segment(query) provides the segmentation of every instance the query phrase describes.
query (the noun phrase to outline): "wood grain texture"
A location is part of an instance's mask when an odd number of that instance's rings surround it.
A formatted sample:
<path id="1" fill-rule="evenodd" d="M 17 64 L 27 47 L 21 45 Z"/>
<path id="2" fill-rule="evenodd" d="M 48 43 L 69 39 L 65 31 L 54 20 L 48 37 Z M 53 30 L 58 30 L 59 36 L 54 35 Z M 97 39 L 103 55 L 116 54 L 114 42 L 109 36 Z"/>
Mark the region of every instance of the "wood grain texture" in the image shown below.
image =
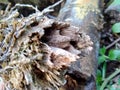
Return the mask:
<path id="1" fill-rule="evenodd" d="M 77 62 L 73 64 L 68 73 L 75 79 L 78 80 L 80 86 L 81 86 L 81 89 L 79 90 L 95 90 L 95 83 L 94 81 L 96 76 L 97 64 L 98 53 L 99 47 L 99 43 L 100 35 L 98 31 L 100 24 L 101 26 L 99 19 L 100 12 L 99 5 L 100 4 L 99 0 L 67 0 L 67 1 L 64 7 L 62 8 L 58 17 L 59 20 L 66 21 L 80 28 L 80 31 L 84 32 L 89 35 L 91 40 L 93 41 L 93 50 L 89 52 L 88 53 L 88 49 L 81 50 L 83 53 L 83 57 L 81 58 Z M 85 80 L 81 81 L 80 80 L 85 79 L 86 80 L 84 84 L 83 85 L 80 85 L 82 81 L 83 83 L 84 81 Z M 80 65 L 77 64 L 80 63 Z M 73 89 L 76 90 L 78 89 Z M 77 79 L 81 79 L 79 80 Z M 91 78 L 91 82 L 90 80 Z"/>

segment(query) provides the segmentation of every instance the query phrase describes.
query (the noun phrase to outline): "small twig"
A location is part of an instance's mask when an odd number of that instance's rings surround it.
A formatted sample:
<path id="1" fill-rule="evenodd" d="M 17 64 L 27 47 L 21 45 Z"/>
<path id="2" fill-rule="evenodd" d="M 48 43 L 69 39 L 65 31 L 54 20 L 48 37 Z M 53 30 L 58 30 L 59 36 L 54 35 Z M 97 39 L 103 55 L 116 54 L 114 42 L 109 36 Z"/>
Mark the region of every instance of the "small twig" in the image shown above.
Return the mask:
<path id="1" fill-rule="evenodd" d="M 15 10 L 13 9 L 16 9 L 16 7 L 28 7 L 33 9 L 37 12 L 40 12 L 37 7 L 32 6 L 34 5 L 22 4 L 16 4 L 12 9 L 11 7 L 10 13 Z M 59 1 L 55 3 L 56 4 L 51 5 L 43 10 L 41 13 L 43 14 L 54 11 L 53 8 L 58 5 L 62 2 L 64 1 L 62 0 Z"/>
<path id="2" fill-rule="evenodd" d="M 14 10 L 11 14 L 10 13 L 8 17 L 2 19 L 1 22 L 3 22 L 7 21 L 11 19 L 19 16 L 19 14 L 17 10 Z"/>
<path id="3" fill-rule="evenodd" d="M 7 59 L 10 55 L 10 53 L 8 52 L 6 53 L 2 56 L 0 58 L 0 62 L 4 61 L 8 60 Z"/>
<path id="4" fill-rule="evenodd" d="M 11 4 L 12 3 L 8 3 L 7 7 L 6 7 L 4 16 L 6 16 L 8 14 Z"/>
<path id="5" fill-rule="evenodd" d="M 36 13 L 34 13 L 28 16 L 25 22 L 26 24 L 27 25 L 31 25 L 29 24 L 33 22 L 29 22 L 34 20 L 39 21 L 43 15 L 52 11 L 53 11 L 53 8 L 62 2 L 64 1 L 62 0 L 61 0 L 52 5 L 46 8 L 42 11 L 41 12 L 38 10 L 37 9 Z M 31 6 L 27 5 L 30 7 L 34 7 L 33 6 L 29 5 Z M 21 6 L 22 6 L 22 5 L 21 4 Z M 25 6 L 25 5 L 24 4 L 24 6 Z M 35 9 L 36 8 L 34 8 L 34 9 Z"/>
<path id="6" fill-rule="evenodd" d="M 0 68 L 0 73 L 2 73 L 9 69 L 12 69 L 16 67 L 6 66 L 5 68 L 1 69 Z"/>
<path id="7" fill-rule="evenodd" d="M 46 13 L 54 11 L 54 9 L 53 8 L 63 2 L 63 0 L 61 0 L 59 1 L 54 4 L 49 6 L 42 11 L 42 14 L 46 14 Z"/>
<path id="8" fill-rule="evenodd" d="M 112 43 L 110 45 L 106 46 L 106 49 L 108 49 L 114 45 L 118 42 L 120 41 L 120 38 L 117 39 Z"/>
<path id="9" fill-rule="evenodd" d="M 36 12 L 39 11 L 38 8 L 33 6 L 34 5 L 22 4 L 16 4 L 12 9 L 11 7 L 10 13 L 15 10 L 13 9 L 16 9 L 16 7 L 28 7 L 34 9 Z"/>
<path id="10" fill-rule="evenodd" d="M 102 84 L 101 88 L 100 89 L 100 90 L 104 90 L 104 89 L 110 80 L 120 73 L 120 69 L 117 70 L 113 73 L 107 78 L 106 78 Z"/>

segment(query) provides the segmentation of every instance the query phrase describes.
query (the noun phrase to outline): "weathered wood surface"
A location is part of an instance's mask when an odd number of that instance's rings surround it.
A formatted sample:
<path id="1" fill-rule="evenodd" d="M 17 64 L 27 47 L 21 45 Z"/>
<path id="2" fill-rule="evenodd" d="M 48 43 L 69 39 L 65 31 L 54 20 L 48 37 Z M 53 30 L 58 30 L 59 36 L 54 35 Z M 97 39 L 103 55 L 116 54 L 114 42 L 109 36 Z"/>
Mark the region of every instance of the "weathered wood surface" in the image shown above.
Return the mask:
<path id="1" fill-rule="evenodd" d="M 72 63 L 68 70 L 66 74 L 67 84 L 63 86 L 60 90 L 95 90 L 95 81 L 97 65 L 97 60 L 99 45 L 99 34 L 98 30 L 100 25 L 99 17 L 100 13 L 99 4 L 100 4 L 99 0 L 66 0 L 66 2 L 64 6 L 61 10 L 58 17 L 58 20 L 68 22 L 72 25 L 73 25 L 79 28 L 79 30 L 74 27 L 66 28 L 67 27 L 70 25 L 66 26 L 68 24 L 61 24 L 63 23 L 60 24 L 56 22 L 51 26 L 52 27 L 45 30 L 51 30 L 51 28 L 55 29 L 59 29 L 63 31 L 58 32 L 54 31 L 51 31 L 51 33 L 45 34 L 42 38 L 43 41 L 47 39 L 47 41 L 45 41 L 45 43 L 53 47 L 61 48 L 62 49 L 66 50 L 66 51 L 77 55 L 81 57 L 75 61 L 77 62 Z M 20 2 L 18 3 L 28 4 L 37 5 L 40 9 L 49 6 L 49 4 L 51 4 L 57 1 L 58 0 L 8 0 L 10 1 L 14 4 Z M 87 34 L 90 35 L 90 38 L 82 34 L 82 32 Z M 91 49 L 91 46 L 90 39 L 93 41 L 93 45 Z M 59 35 L 62 39 L 60 41 L 59 38 L 55 38 L 58 37 L 59 37 Z M 63 37 L 61 37 L 60 35 L 67 37 L 66 39 Z M 77 39 L 80 34 L 81 41 L 80 39 Z M 61 28 L 56 27 L 57 24 Z M 62 25 L 64 26 L 62 27 L 61 25 Z M 77 35 L 79 35 L 78 36 L 74 36 Z M 56 62 L 59 63 L 59 61 Z M 40 27 L 43 25 L 39 26 Z"/>
<path id="2" fill-rule="evenodd" d="M 100 15 L 99 7 L 99 3 L 98 1 L 100 0 L 73 0 L 75 1 L 71 0 L 67 0 L 67 1 L 64 7 L 62 8 L 58 17 L 59 20 L 64 21 L 70 22 L 71 24 L 76 26 L 80 28 L 80 30 L 88 34 L 89 36 L 90 34 L 90 39 L 94 42 L 93 51 L 91 52 L 86 52 L 86 55 L 83 60 L 85 64 L 82 63 L 83 65 L 82 67 L 84 67 L 82 71 L 86 71 L 86 75 L 89 76 L 92 74 L 90 73 L 94 73 L 93 75 L 95 75 L 95 71 L 94 69 L 97 69 L 93 67 L 96 67 L 97 55 L 99 53 L 94 52 L 98 50 L 95 49 L 98 49 L 99 45 L 99 35 L 98 31 L 99 23 L 99 13 Z M 86 65 L 86 69 L 85 66 L 83 66 Z M 87 64 L 88 63 L 90 64 Z"/>
<path id="3" fill-rule="evenodd" d="M 86 50 L 88 49 L 84 49 L 83 52 L 84 53 L 83 57 L 79 60 L 81 62 L 78 62 L 74 63 L 70 69 L 69 75 L 70 75 L 77 80 L 78 80 L 78 83 L 80 83 L 82 79 L 86 79 L 86 82 L 88 82 L 90 78 L 94 79 L 93 82 L 94 82 L 96 76 L 97 62 L 98 55 L 99 43 L 100 36 L 99 31 L 100 27 L 98 26 L 101 26 L 100 21 L 100 10 L 99 6 L 100 2 L 99 0 L 67 0 L 66 4 L 65 5 L 60 11 L 58 18 L 60 20 L 70 22 L 71 24 L 76 26 L 80 28 L 81 31 L 86 32 L 89 36 L 90 34 L 90 38 L 93 42 L 93 50 L 91 51 Z M 81 90 L 95 90 L 95 83 L 90 82 L 88 85 L 83 85 L 83 87 L 81 87 Z M 80 65 L 77 64 L 80 63 Z"/>

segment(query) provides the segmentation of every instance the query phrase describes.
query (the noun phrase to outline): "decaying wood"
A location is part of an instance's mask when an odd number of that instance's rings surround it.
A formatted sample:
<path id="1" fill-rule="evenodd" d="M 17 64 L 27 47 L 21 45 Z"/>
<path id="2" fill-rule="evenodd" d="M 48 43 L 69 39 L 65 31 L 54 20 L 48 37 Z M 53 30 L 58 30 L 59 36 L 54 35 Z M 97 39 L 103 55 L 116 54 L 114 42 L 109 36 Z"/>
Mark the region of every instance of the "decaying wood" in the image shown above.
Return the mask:
<path id="1" fill-rule="evenodd" d="M 76 87 L 79 87 L 79 90 L 95 90 L 95 81 L 97 65 L 97 61 L 99 45 L 99 40 L 100 36 L 99 35 L 99 31 L 98 31 L 101 27 L 102 26 L 101 23 L 102 19 L 100 19 L 100 10 L 99 6 L 100 2 L 99 0 L 67 0 L 65 6 L 61 9 L 59 14 L 58 19 L 62 21 L 70 22 L 72 26 L 73 25 L 76 26 L 80 28 L 80 31 L 84 32 L 90 36 L 90 38 L 93 42 L 93 50 L 89 51 L 88 52 L 88 48 L 83 49 L 82 51 L 83 57 L 82 56 L 79 60 L 80 62 L 77 61 L 71 65 L 71 67 L 68 72 L 68 75 L 72 77 L 74 81 L 75 79 L 79 85 Z M 70 86 L 69 83 L 70 81 L 68 81 L 68 86 L 72 88 L 71 84 Z M 82 80 L 83 80 L 84 84 L 81 84 Z M 82 43 L 79 45 L 83 45 Z M 72 90 L 74 89 L 70 89 L 68 90 Z M 79 66 L 78 64 L 79 62 Z M 93 83 L 92 81 L 93 79 Z M 66 85 L 67 87 L 67 84 Z"/>
<path id="2" fill-rule="evenodd" d="M 92 47 L 93 43 L 88 35 L 80 30 L 80 28 L 69 24 L 70 23 L 64 22 L 63 22 L 56 20 L 47 18 L 49 17 L 44 16 L 45 13 L 50 12 L 52 8 L 47 8 L 42 11 L 40 11 L 36 8 L 31 8 L 36 10 L 36 12 L 26 17 L 21 17 L 21 14 L 17 11 L 16 6 L 6 13 L 5 12 L 1 13 L 0 22 L 0 63 L 1 67 L 0 72 L 0 76 L 2 88 L 9 90 L 15 89 L 20 90 L 60 90 L 67 88 L 65 85 L 67 81 L 72 82 L 73 82 L 72 88 L 74 85 L 79 86 L 77 81 L 70 77 L 67 73 L 71 73 L 76 74 L 73 72 L 76 68 L 80 74 L 76 73 L 80 77 L 87 79 L 89 75 L 82 71 L 83 66 L 80 64 L 84 62 L 88 63 L 90 63 L 82 60 L 83 56 L 83 51 L 87 49 L 87 53 L 91 52 L 93 48 Z M 24 6 L 27 7 L 32 7 L 34 6 L 22 4 L 17 4 L 18 7 Z M 73 69 L 73 71 L 70 72 L 70 69 Z M 74 87 L 78 89 L 80 88 Z M 78 64 L 75 63 L 78 62 Z"/>

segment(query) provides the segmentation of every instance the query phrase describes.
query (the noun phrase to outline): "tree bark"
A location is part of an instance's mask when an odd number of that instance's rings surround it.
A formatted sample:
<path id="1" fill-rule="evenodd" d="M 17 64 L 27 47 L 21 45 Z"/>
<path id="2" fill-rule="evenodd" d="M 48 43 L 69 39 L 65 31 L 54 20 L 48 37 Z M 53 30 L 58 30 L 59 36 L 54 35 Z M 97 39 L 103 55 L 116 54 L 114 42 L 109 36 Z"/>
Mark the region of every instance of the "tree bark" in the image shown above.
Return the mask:
<path id="1" fill-rule="evenodd" d="M 85 48 L 82 52 L 84 53 L 84 55 L 80 60 L 79 58 L 80 64 L 78 67 L 78 62 L 74 63 L 70 69 L 69 68 L 68 75 L 69 75 L 79 83 L 78 87 L 80 86 L 80 90 L 95 90 L 95 82 L 97 66 L 98 53 L 99 47 L 99 43 L 100 35 L 98 30 L 100 29 L 100 7 L 99 9 L 100 1 L 98 0 L 67 0 L 64 7 L 61 9 L 58 18 L 60 20 L 70 22 L 71 24 L 76 26 L 80 28 L 80 31 L 84 32 L 90 36 L 90 38 L 93 42 L 93 50 L 89 52 Z M 82 80 L 84 79 L 85 80 L 83 85 L 80 85 Z M 91 80 L 91 81 L 89 84 L 88 82 Z M 69 87 L 72 85 L 68 85 Z M 78 89 L 73 89 L 76 90 Z M 70 82 L 69 80 L 68 82 Z M 71 90 L 73 90 L 72 88 Z M 84 76 L 86 77 L 83 77 Z"/>

